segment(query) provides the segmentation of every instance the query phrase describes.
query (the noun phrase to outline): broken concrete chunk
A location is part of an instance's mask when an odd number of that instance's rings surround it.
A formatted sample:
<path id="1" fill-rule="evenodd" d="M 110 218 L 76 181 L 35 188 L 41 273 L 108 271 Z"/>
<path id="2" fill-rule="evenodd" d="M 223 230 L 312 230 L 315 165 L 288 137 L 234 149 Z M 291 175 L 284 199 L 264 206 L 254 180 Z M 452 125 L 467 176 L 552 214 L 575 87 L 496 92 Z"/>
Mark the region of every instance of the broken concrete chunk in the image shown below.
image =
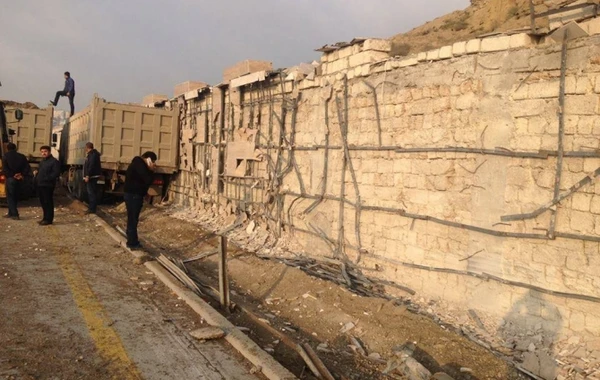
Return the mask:
<path id="1" fill-rule="evenodd" d="M 254 221 L 251 221 L 247 227 L 246 229 L 246 233 L 249 235 L 253 233 L 254 230 L 256 225 Z"/>
<path id="2" fill-rule="evenodd" d="M 345 333 L 351 330 L 355 327 L 355 324 L 351 322 L 347 322 L 340 330 L 340 333 Z"/>
<path id="3" fill-rule="evenodd" d="M 433 375 L 432 380 L 454 380 L 452 377 L 447 374 L 443 372 L 438 372 Z"/>
<path id="4" fill-rule="evenodd" d="M 412 357 L 408 357 L 398 368 L 396 371 L 405 376 L 409 380 L 430 380 L 432 376 L 431 372 L 425 368 L 425 367 Z"/>
<path id="5" fill-rule="evenodd" d="M 196 339 L 201 340 L 208 340 L 219 339 L 225 336 L 225 332 L 221 328 L 213 326 L 202 328 L 190 332 L 190 335 Z"/>

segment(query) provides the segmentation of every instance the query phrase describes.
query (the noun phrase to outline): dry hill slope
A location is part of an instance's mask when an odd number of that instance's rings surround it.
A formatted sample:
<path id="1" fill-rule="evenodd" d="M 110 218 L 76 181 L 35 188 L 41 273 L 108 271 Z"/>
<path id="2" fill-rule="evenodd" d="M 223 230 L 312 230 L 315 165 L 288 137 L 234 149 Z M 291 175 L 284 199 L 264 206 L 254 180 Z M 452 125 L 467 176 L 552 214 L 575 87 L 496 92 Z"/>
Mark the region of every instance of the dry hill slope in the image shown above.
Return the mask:
<path id="1" fill-rule="evenodd" d="M 530 9 L 529 0 L 471 0 L 471 5 L 462 11 L 457 11 L 443 16 L 426 23 L 406 33 L 396 35 L 392 37 L 392 55 L 404 55 L 429 50 L 484 34 L 495 32 L 502 32 L 530 26 Z M 574 0 L 534 0 L 536 13 L 542 12 L 549 9 L 554 9 L 574 2 Z M 545 19 L 537 19 L 538 26 L 544 26 Z"/>

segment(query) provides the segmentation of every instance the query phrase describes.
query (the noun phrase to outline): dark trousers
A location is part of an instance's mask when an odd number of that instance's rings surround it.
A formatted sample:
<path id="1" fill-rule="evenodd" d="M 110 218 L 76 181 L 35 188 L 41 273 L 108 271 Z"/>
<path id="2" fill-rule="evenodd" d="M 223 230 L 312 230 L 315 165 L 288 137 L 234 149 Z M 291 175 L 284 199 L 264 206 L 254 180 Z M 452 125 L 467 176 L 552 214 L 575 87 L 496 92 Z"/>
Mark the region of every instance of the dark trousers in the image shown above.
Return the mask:
<path id="1" fill-rule="evenodd" d="M 125 193 L 124 196 L 127 212 L 127 227 L 126 231 L 127 239 L 127 246 L 136 246 L 140 244 L 138 237 L 137 229 L 139 221 L 139 217 L 143 206 L 143 196 L 137 194 Z"/>
<path id="2" fill-rule="evenodd" d="M 21 181 L 17 180 L 14 178 L 6 178 L 6 188 L 8 208 L 9 209 L 8 216 L 19 216 L 17 205 L 20 189 L 21 191 Z"/>
<path id="3" fill-rule="evenodd" d="M 97 186 L 98 178 L 90 178 L 86 184 L 87 191 L 88 197 L 88 210 L 95 213 L 96 212 L 98 200 L 97 199 Z"/>
<path id="4" fill-rule="evenodd" d="M 70 115 L 71 117 L 74 113 L 74 94 L 72 94 L 68 96 L 70 107 Z M 65 91 L 58 91 L 55 96 L 54 103 L 56 105 L 57 105 L 60 97 L 63 96 L 67 96 L 67 92 Z"/>
<path id="5" fill-rule="evenodd" d="M 53 187 L 38 187 L 38 193 L 41 206 L 43 210 L 43 220 L 52 223 L 54 218 L 54 200 L 53 196 L 55 188 Z"/>

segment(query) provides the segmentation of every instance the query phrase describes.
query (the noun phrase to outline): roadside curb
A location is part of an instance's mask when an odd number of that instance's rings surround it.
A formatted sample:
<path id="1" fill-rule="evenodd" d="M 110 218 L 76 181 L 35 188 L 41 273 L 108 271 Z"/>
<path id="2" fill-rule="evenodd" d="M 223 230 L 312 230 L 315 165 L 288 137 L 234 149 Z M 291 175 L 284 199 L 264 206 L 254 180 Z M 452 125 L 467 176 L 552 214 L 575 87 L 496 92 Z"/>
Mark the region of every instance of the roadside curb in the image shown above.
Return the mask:
<path id="1" fill-rule="evenodd" d="M 262 373 L 270 380 L 286 380 L 297 379 L 290 371 L 285 368 L 271 356 L 263 350 L 253 341 L 228 320 L 201 298 L 193 292 L 182 286 L 176 278 L 163 268 L 161 264 L 155 261 L 150 261 L 143 264 L 153 273 L 172 291 L 183 300 L 199 315 L 209 324 L 221 328 L 226 334 L 224 338 L 241 354 L 250 362 L 257 367 L 259 367 Z M 92 215 L 93 219 L 104 228 L 107 233 L 122 247 L 128 251 L 137 258 L 144 256 L 143 251 L 133 251 L 126 246 L 126 241 L 123 236 L 108 224 L 107 222 L 97 215 Z"/>

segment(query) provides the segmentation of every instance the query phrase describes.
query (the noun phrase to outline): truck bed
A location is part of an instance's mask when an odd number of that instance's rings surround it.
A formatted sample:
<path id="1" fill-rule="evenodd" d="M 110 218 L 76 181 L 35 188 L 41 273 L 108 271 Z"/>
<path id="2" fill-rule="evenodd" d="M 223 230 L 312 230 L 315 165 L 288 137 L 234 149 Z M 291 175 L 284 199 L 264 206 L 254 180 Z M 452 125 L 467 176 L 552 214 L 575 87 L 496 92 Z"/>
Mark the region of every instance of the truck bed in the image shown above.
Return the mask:
<path id="1" fill-rule="evenodd" d="M 124 171 L 134 157 L 142 154 L 146 151 L 153 151 L 158 155 L 157 172 L 162 173 L 172 173 L 178 170 L 178 111 L 109 102 L 95 96 L 90 105 L 80 112 L 73 115 L 63 129 L 61 137 L 61 157 L 67 165 L 83 165 L 85 158 L 85 145 L 88 141 L 92 142 L 101 154 L 101 164 L 104 169 Z"/>

